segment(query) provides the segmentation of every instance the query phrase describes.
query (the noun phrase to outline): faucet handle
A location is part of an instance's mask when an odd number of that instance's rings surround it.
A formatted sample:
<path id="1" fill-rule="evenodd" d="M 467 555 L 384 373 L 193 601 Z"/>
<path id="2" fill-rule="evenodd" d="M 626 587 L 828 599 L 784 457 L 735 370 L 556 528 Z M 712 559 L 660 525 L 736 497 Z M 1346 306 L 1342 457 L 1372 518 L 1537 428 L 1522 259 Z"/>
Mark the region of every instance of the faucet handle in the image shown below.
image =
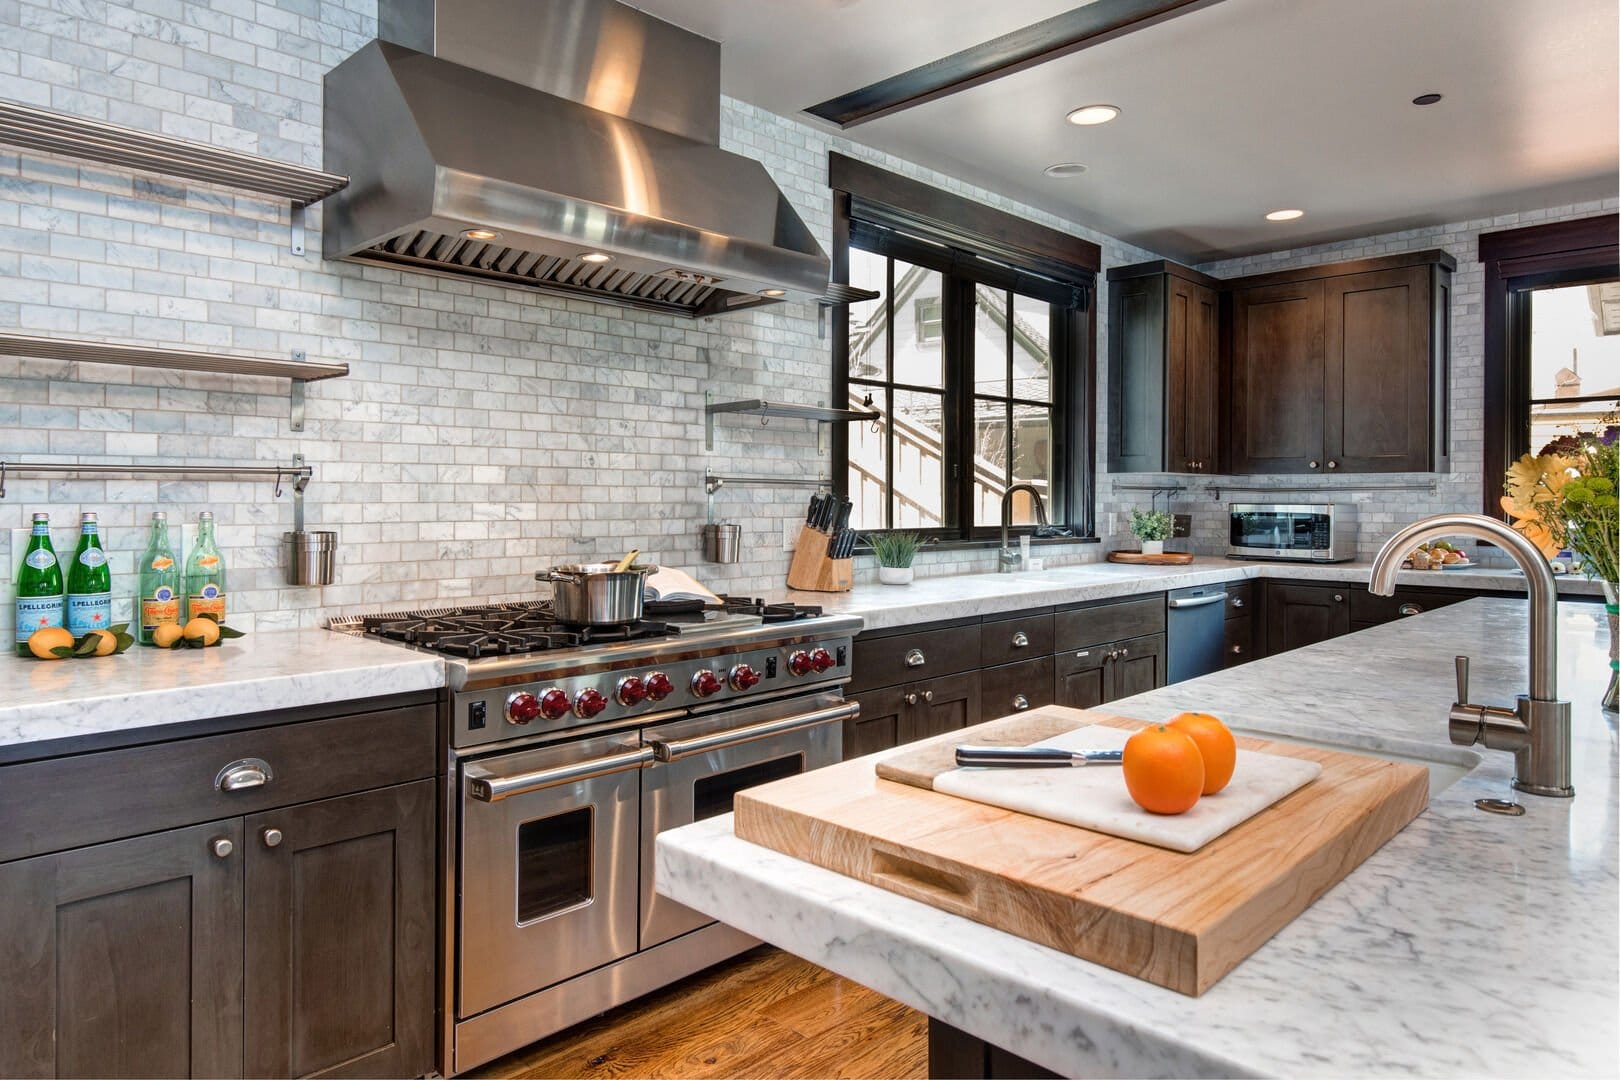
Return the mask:
<path id="1" fill-rule="evenodd" d="M 1455 659 L 1457 694 L 1456 702 L 1461 703 L 1467 703 L 1469 699 L 1469 674 L 1470 658 L 1465 655 L 1457 655 Z"/>

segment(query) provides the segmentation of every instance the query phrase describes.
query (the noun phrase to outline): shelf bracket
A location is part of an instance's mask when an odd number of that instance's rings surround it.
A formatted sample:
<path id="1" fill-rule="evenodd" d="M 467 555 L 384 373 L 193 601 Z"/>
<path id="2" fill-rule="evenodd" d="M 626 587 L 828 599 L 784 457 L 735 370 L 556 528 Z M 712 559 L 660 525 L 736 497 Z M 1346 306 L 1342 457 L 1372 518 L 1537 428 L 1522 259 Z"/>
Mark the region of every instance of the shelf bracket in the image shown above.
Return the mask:
<path id="1" fill-rule="evenodd" d="M 290 406 L 290 430 L 294 432 L 304 432 L 305 425 L 306 380 L 296 379 L 290 380 L 289 396 Z M 296 349 L 290 354 L 294 362 L 304 362 L 307 357 L 305 350 Z"/>
<path id="2" fill-rule="evenodd" d="M 705 390 L 705 411 L 704 415 L 705 429 L 705 451 L 712 453 L 714 449 L 714 413 L 707 407 L 713 403 L 713 391 Z"/>
<path id="3" fill-rule="evenodd" d="M 303 256 L 306 250 L 305 205 L 294 201 L 290 206 L 290 243 L 291 253 L 296 256 Z"/>

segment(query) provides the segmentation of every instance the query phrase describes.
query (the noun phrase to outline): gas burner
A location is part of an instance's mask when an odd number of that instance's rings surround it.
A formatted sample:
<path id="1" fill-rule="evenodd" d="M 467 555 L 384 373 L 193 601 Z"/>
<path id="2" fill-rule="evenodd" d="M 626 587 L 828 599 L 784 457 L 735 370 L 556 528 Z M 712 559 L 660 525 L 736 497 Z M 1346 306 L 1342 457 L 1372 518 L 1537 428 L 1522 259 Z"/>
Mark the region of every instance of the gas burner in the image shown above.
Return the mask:
<path id="1" fill-rule="evenodd" d="M 818 617 L 824 613 L 820 606 L 800 605 L 788 603 L 767 603 L 761 599 L 720 595 L 720 610 L 730 614 L 758 615 L 764 623 L 786 622 Z"/>
<path id="2" fill-rule="evenodd" d="M 482 606 L 417 613 L 362 616 L 359 621 L 366 634 L 468 659 L 514 655 L 672 636 L 679 628 L 650 621 L 589 627 L 572 626 L 558 621 L 548 603 L 528 603 Z"/>

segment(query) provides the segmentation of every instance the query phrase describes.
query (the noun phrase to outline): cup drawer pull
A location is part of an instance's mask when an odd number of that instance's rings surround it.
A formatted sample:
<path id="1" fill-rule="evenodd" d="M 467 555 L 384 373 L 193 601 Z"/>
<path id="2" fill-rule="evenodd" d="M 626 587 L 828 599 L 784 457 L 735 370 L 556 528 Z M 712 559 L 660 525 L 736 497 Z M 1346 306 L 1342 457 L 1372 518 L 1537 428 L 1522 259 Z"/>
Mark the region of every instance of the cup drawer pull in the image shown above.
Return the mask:
<path id="1" fill-rule="evenodd" d="M 223 767 L 216 776 L 214 784 L 217 790 L 227 793 L 252 789 L 265 786 L 273 780 L 274 774 L 270 765 L 261 758 L 244 758 L 231 762 Z"/>

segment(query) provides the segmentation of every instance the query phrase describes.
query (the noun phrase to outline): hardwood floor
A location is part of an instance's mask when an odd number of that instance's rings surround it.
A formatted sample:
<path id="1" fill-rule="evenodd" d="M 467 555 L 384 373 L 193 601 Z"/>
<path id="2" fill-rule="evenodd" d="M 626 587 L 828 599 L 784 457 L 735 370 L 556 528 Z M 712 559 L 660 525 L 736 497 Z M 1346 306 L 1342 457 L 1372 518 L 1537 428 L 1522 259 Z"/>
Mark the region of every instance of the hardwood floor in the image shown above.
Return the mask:
<path id="1" fill-rule="evenodd" d="M 774 1077 L 921 1078 L 927 1075 L 927 1016 L 772 947 L 763 947 L 486 1065 L 469 1075 L 504 1080 L 540 1078 L 709 1077 Z"/>

